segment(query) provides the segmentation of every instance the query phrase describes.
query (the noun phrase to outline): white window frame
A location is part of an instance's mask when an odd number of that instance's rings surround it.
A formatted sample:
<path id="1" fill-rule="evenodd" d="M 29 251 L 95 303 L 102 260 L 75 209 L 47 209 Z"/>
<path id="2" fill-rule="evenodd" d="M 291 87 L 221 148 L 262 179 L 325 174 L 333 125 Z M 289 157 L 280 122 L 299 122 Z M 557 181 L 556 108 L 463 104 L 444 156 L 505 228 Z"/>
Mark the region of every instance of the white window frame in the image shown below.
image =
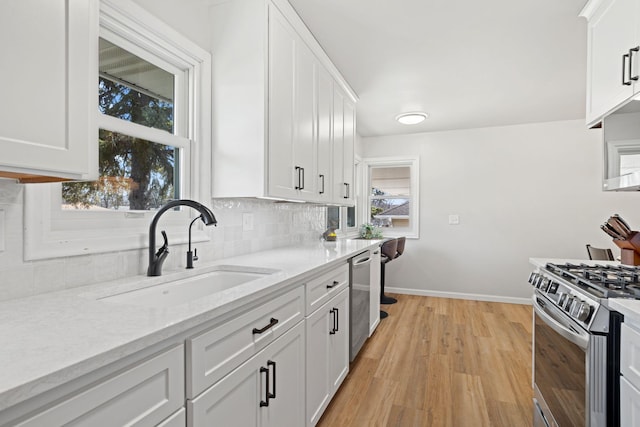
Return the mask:
<path id="1" fill-rule="evenodd" d="M 100 0 L 100 36 L 164 68 L 168 65 L 176 72 L 176 87 L 184 78 L 187 94 L 176 91 L 190 111 L 175 111 L 177 137 L 164 131 L 130 123 L 101 114 L 97 108 L 97 89 L 91 104 L 96 111 L 98 127 L 154 141 L 161 141 L 182 149 L 181 162 L 181 198 L 192 198 L 206 203 L 210 200 L 211 116 L 211 57 L 209 53 L 133 2 L 124 0 Z M 146 248 L 148 244 L 148 228 L 155 211 L 119 211 L 101 212 L 82 210 L 62 210 L 61 184 L 39 184 L 25 186 L 24 216 L 25 260 L 33 260 Z M 189 219 L 198 215 L 191 209 L 165 212 L 158 230 L 167 230 L 171 244 L 186 243 Z M 192 241 L 209 240 L 199 223 L 194 229 Z M 97 63 L 97 38 L 94 42 Z M 97 127 L 94 142 L 98 143 Z M 96 64 L 96 88 L 98 80 Z"/>
<path id="2" fill-rule="evenodd" d="M 410 167 L 410 184 L 411 190 L 410 201 L 410 214 L 409 219 L 410 227 L 381 227 L 384 237 L 398 237 L 405 236 L 412 239 L 419 239 L 419 224 L 420 220 L 419 211 L 419 157 L 404 157 L 390 157 L 368 158 L 363 160 L 364 166 L 363 171 L 366 175 L 366 179 L 362 180 L 367 184 L 362 194 L 365 194 L 361 218 L 364 223 L 370 222 L 371 192 L 371 168 L 376 167 Z"/>

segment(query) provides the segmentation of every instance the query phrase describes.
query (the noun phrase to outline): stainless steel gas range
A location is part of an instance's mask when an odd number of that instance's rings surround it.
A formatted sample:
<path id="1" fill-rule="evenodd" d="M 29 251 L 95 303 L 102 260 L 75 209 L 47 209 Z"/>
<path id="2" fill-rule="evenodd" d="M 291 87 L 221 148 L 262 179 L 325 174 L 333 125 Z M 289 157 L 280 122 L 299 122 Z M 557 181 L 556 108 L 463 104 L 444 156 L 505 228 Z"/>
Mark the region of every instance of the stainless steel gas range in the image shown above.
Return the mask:
<path id="1" fill-rule="evenodd" d="M 533 302 L 534 320 L 533 347 L 534 413 L 534 426 L 549 427 L 615 427 L 619 426 L 619 368 L 620 326 L 622 315 L 608 308 L 607 299 L 613 297 L 640 299 L 640 268 L 620 265 L 576 264 L 559 264 L 549 263 L 530 274 L 529 282 L 534 288 Z"/>

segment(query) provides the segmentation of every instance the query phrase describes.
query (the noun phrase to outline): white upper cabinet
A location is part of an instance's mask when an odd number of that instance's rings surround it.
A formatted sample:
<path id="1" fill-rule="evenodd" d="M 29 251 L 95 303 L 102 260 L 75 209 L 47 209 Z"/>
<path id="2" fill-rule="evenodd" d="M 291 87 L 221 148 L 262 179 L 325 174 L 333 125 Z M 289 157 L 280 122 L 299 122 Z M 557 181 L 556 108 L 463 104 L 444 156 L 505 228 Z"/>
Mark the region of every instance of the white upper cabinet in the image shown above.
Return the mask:
<path id="1" fill-rule="evenodd" d="M 354 154 L 355 132 L 355 108 L 345 95 L 339 88 L 335 88 L 333 95 L 333 197 L 334 203 L 338 203 L 344 205 L 353 205 L 355 200 L 354 173 Z"/>
<path id="2" fill-rule="evenodd" d="M 591 0 L 585 7 L 581 13 L 588 21 L 588 48 L 586 121 L 589 126 L 597 125 L 604 116 L 627 101 L 635 94 L 640 91 L 640 63 L 638 59 L 640 55 L 640 0 Z"/>
<path id="3" fill-rule="evenodd" d="M 263 197 L 314 202 L 335 202 L 335 167 L 330 161 L 338 156 L 353 163 L 353 153 L 343 153 L 342 121 L 337 146 L 334 140 L 336 123 L 332 115 L 334 90 L 339 89 L 352 108 L 357 98 L 287 1 L 281 0 L 243 0 L 220 3 L 211 7 L 213 68 L 213 126 L 212 197 Z M 343 181 L 344 171 L 337 173 Z M 346 200 L 341 198 L 340 203 L 345 204 Z"/>
<path id="4" fill-rule="evenodd" d="M 97 175 L 97 128 L 94 123 L 97 107 L 97 83 L 98 1 L 50 0 L 3 1 L 0 12 L 0 50 L 2 54 L 2 75 L 0 79 L 0 91 L 2 98 L 0 105 L 0 143 L 3 152 L 0 161 L 0 176 L 20 179 L 24 182 L 38 182 L 71 179 L 95 179 Z"/>
<path id="5" fill-rule="evenodd" d="M 318 201 L 323 202 L 329 202 L 333 200 L 333 183 L 332 166 L 333 144 L 332 138 L 333 134 L 332 107 L 333 109 L 333 84 L 332 79 L 328 72 L 322 67 L 318 67 L 317 84 L 318 89 L 317 110 L 317 151 L 317 185 Z"/>

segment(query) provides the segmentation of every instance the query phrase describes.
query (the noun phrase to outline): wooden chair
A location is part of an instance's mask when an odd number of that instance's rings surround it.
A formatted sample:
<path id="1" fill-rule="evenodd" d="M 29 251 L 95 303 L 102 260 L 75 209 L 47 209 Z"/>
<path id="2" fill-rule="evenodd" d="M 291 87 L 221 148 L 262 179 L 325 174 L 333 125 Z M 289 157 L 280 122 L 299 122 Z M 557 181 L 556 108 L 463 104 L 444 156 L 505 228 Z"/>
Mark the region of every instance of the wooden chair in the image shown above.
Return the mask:
<path id="1" fill-rule="evenodd" d="M 588 254 L 590 260 L 606 260 L 611 261 L 615 260 L 614 256 L 610 248 L 605 249 L 592 247 L 589 243 L 586 246 Z"/>

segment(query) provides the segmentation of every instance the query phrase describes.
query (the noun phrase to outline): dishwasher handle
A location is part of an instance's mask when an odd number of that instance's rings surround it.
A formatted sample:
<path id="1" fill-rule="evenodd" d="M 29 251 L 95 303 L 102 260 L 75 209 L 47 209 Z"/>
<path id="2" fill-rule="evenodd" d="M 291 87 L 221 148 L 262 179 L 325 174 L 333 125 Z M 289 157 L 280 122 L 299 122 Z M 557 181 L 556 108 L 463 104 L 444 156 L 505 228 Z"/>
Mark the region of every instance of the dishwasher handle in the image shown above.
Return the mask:
<path id="1" fill-rule="evenodd" d="M 367 258 L 360 259 L 356 261 L 354 261 L 353 265 L 355 266 L 359 266 L 365 264 L 367 264 L 371 262 L 371 258 L 369 257 L 365 257 Z"/>

